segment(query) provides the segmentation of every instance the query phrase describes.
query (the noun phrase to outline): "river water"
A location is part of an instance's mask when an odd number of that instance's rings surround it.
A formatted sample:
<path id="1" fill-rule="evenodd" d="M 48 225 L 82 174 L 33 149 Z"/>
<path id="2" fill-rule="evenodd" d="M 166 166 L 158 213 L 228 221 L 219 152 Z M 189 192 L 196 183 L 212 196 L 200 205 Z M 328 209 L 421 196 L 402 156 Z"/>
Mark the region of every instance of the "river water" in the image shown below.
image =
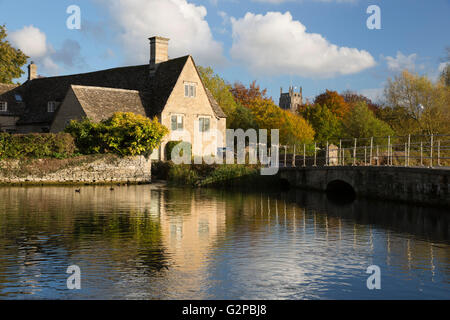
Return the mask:
<path id="1" fill-rule="evenodd" d="M 74 187 L 22 187 L 0 188 L 0 299 L 450 299 L 450 251 L 449 212 L 440 209 L 424 208 L 385 202 L 358 199 L 350 204 L 339 204 L 329 200 L 325 194 L 293 190 L 282 192 L 250 192 L 170 187 L 160 184 L 123 187 L 84 186 L 76 193 Z M 67 289 L 67 267 L 75 264 L 80 268 L 81 290 Z M 366 269 L 373 264 L 379 267 L 381 289 L 368 290 L 366 282 L 369 275 Z"/>

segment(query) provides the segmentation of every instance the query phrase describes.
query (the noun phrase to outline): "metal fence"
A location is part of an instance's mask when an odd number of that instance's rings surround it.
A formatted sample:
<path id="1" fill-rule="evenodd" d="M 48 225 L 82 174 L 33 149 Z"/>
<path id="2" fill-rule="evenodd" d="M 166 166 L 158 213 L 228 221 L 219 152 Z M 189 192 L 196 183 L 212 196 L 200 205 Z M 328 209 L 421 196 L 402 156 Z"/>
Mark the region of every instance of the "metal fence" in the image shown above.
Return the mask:
<path id="1" fill-rule="evenodd" d="M 405 136 L 371 137 L 367 138 L 341 139 L 330 142 L 299 145 L 283 145 L 279 146 L 279 161 L 280 167 L 315 166 L 392 166 L 415 167 L 450 167 L 450 135 L 409 135 Z"/>

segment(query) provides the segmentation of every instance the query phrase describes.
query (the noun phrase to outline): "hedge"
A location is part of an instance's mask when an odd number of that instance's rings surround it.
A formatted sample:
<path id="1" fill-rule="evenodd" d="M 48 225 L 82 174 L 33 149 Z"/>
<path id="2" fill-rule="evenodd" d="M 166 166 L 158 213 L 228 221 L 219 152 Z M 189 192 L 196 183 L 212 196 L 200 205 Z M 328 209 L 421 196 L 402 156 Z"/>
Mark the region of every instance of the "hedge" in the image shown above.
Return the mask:
<path id="1" fill-rule="evenodd" d="M 27 158 L 63 158 L 72 156 L 75 152 L 76 149 L 74 139 L 70 134 L 64 133 L 50 134 L 52 133 L 32 134 L 18 134 L 0 133 L 0 158 L 3 159 L 10 158 L 14 159 Z"/>

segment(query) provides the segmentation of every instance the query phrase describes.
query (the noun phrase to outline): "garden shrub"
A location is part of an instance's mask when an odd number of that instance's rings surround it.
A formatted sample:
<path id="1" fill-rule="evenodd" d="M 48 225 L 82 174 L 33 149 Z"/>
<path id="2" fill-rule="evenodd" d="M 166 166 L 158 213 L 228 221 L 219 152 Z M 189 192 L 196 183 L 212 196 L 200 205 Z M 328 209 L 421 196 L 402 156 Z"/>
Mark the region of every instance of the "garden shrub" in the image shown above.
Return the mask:
<path id="1" fill-rule="evenodd" d="M 10 158 L 14 159 L 25 158 L 64 158 L 72 156 L 75 152 L 76 149 L 74 139 L 70 134 L 64 133 L 59 133 L 55 134 L 49 133 L 18 134 L 0 133 L 0 158 Z"/>
<path id="2" fill-rule="evenodd" d="M 84 119 L 80 121 L 73 120 L 65 130 L 74 137 L 76 145 L 80 152 L 84 154 L 107 153 L 112 153 L 124 156 L 144 155 L 149 156 L 155 148 L 159 146 L 164 136 L 168 133 L 168 129 L 160 123 L 156 117 L 152 120 L 146 117 L 132 113 L 117 112 L 110 118 L 97 124 L 89 119 Z"/>

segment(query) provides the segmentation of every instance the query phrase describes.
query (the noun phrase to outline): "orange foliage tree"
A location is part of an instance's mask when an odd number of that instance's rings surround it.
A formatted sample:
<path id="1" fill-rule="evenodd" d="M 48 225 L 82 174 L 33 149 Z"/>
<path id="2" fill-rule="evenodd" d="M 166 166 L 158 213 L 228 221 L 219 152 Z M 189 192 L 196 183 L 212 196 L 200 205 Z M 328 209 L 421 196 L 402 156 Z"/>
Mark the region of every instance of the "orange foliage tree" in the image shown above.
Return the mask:
<path id="1" fill-rule="evenodd" d="M 319 104 L 323 106 L 327 106 L 333 114 L 334 113 L 339 119 L 343 119 L 346 114 L 350 111 L 351 107 L 339 93 L 335 91 L 325 90 L 327 91 L 317 96 L 314 101 L 314 104 L 318 105 Z"/>
<path id="2" fill-rule="evenodd" d="M 315 132 L 309 123 L 300 116 L 280 108 L 266 95 L 267 89 L 261 89 L 254 80 L 247 89 L 242 83 L 235 83 L 232 89 L 232 93 L 236 100 L 251 111 L 255 121 L 260 129 L 279 129 L 280 137 L 280 144 L 294 145 L 295 144 L 300 146 L 304 143 L 310 143 L 313 141 Z"/>

